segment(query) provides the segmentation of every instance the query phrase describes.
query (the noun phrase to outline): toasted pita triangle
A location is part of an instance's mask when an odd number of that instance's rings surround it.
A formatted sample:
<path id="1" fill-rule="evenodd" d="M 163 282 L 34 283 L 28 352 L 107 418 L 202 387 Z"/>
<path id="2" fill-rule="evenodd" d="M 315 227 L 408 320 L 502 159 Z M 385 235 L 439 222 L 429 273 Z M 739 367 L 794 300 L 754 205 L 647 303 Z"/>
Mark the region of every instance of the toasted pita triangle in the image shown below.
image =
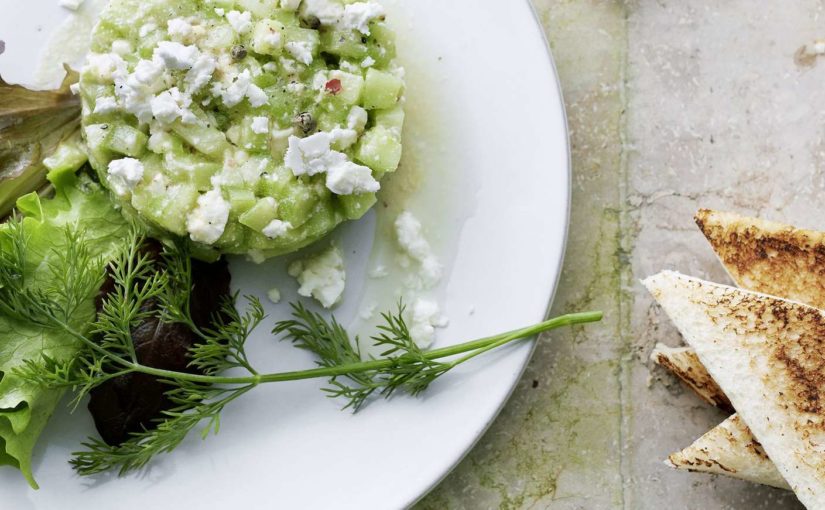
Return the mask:
<path id="1" fill-rule="evenodd" d="M 704 400 L 710 404 L 733 413 L 734 411 L 727 397 L 712 378 L 700 361 L 694 350 L 689 347 L 669 347 L 661 343 L 656 345 L 650 357 L 653 361 L 667 369 L 679 378 Z"/>
<path id="2" fill-rule="evenodd" d="M 741 216 L 733 213 L 702 209 L 696 214 L 695 221 L 710 243 L 725 268 L 737 285 L 743 288 L 805 303 L 817 308 L 825 309 L 825 232 L 798 229 L 788 225 Z"/>
<path id="3" fill-rule="evenodd" d="M 784 489 L 791 489 L 768 457 L 761 445 L 753 436 L 750 430 L 738 415 L 734 414 L 723 422 L 699 438 L 690 446 L 669 456 L 667 464 L 677 469 L 723 475 Z"/>
<path id="4" fill-rule="evenodd" d="M 704 281 L 669 272 L 664 272 L 647 279 L 644 283 L 698 355 L 703 364 L 728 397 L 732 404 L 801 501 L 809 508 L 825 509 L 825 377 L 825 312 L 799 303 Z"/>

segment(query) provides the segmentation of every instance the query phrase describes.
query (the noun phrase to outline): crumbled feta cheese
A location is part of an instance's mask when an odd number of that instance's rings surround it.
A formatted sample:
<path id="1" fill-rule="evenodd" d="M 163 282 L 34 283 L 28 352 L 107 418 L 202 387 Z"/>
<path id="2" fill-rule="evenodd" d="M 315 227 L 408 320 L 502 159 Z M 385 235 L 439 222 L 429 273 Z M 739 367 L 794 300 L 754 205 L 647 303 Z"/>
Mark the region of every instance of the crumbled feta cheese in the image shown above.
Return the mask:
<path id="1" fill-rule="evenodd" d="M 185 94 L 181 93 L 176 86 L 170 89 L 162 92 L 151 100 L 151 107 L 153 116 L 161 125 L 170 124 L 179 118 L 186 123 L 196 123 L 197 119 L 189 108 L 191 105 L 191 97 Z"/>
<path id="2" fill-rule="evenodd" d="M 272 288 L 267 292 L 267 296 L 270 302 L 274 304 L 276 304 L 280 303 L 281 299 L 281 294 L 279 289 L 277 288 Z"/>
<path id="3" fill-rule="evenodd" d="M 240 103 L 245 97 L 249 99 L 250 104 L 254 107 L 260 107 L 268 101 L 266 94 L 256 85 L 251 82 L 251 72 L 247 69 L 237 75 L 234 81 L 228 87 L 223 88 L 217 83 L 213 89 L 213 94 L 218 95 L 222 98 L 225 106 L 232 107 Z"/>
<path id="4" fill-rule="evenodd" d="M 221 8 L 215 8 L 214 11 L 217 15 L 223 17 L 225 14 L 225 9 Z"/>
<path id="5" fill-rule="evenodd" d="M 332 155 L 331 146 L 331 136 L 325 132 L 320 132 L 304 138 L 299 138 L 291 135 L 288 140 L 289 146 L 285 156 L 285 166 L 292 171 L 295 176 L 306 175 L 310 176 L 327 171 L 338 157 Z"/>
<path id="6" fill-rule="evenodd" d="M 381 5 L 373 2 L 357 2 L 345 6 L 340 24 L 343 29 L 348 30 L 356 30 L 361 33 L 366 35 L 370 35 L 369 23 L 373 20 L 385 16 L 385 11 Z"/>
<path id="7" fill-rule="evenodd" d="M 302 17 L 306 18 L 313 16 L 317 18 L 322 25 L 334 25 L 340 20 L 343 14 L 344 10 L 343 6 L 338 2 L 334 0 L 304 0 L 302 4 L 301 11 Z"/>
<path id="8" fill-rule="evenodd" d="M 191 69 L 201 53 L 195 45 L 186 46 L 178 42 L 166 41 L 160 41 L 154 52 L 154 58 L 162 61 L 167 68 L 176 70 Z"/>
<path id="9" fill-rule="evenodd" d="M 165 64 L 160 60 L 153 61 L 145 60 L 140 60 L 136 65 L 132 75 L 137 82 L 144 85 L 150 85 L 161 77 L 165 70 Z"/>
<path id="10" fill-rule="evenodd" d="M 362 132 L 365 128 L 368 121 L 368 112 L 363 108 L 359 106 L 354 106 L 350 111 L 347 117 L 347 128 L 360 132 Z"/>
<path id="11" fill-rule="evenodd" d="M 211 79 L 217 65 L 216 59 L 212 55 L 206 54 L 202 54 L 197 59 L 190 70 L 186 74 L 185 81 L 187 84 L 187 91 L 191 94 L 195 93 L 205 86 Z"/>
<path id="12" fill-rule="evenodd" d="M 360 74 L 364 71 L 359 65 L 346 60 L 339 61 L 339 70 L 341 71 L 348 72 L 354 74 Z"/>
<path id="13" fill-rule="evenodd" d="M 237 33 L 242 35 L 250 31 L 252 27 L 252 14 L 248 11 L 241 12 L 234 10 L 226 13 L 226 18 L 229 23 Z"/>
<path id="14" fill-rule="evenodd" d="M 119 39 L 112 42 L 112 52 L 123 57 L 133 52 L 133 48 L 132 44 L 128 41 L 123 39 Z"/>
<path id="15" fill-rule="evenodd" d="M 156 24 L 152 23 L 148 23 L 141 26 L 139 30 L 139 38 L 143 38 L 147 37 L 150 33 L 154 32 L 158 28 Z"/>
<path id="16" fill-rule="evenodd" d="M 119 196 L 127 196 L 143 178 L 144 168 L 143 164 L 137 159 L 131 158 L 121 158 L 123 159 L 114 160 L 109 163 L 107 170 L 110 188 Z"/>
<path id="17" fill-rule="evenodd" d="M 111 113 L 118 110 L 117 100 L 113 97 L 101 97 L 96 100 L 94 109 L 93 113 L 98 114 L 106 114 Z"/>
<path id="18" fill-rule="evenodd" d="M 254 134 L 264 134 L 269 132 L 269 117 L 259 116 L 252 119 L 251 128 Z"/>
<path id="19" fill-rule="evenodd" d="M 365 166 L 359 165 L 347 160 L 332 166 L 328 169 L 326 179 L 326 185 L 329 190 L 338 195 L 348 195 L 372 192 L 377 192 L 380 188 L 380 183 L 373 178 L 371 169 Z"/>
<path id="20" fill-rule="evenodd" d="M 214 244 L 222 235 L 229 217 L 230 205 L 223 197 L 220 188 L 215 188 L 200 196 L 197 201 L 197 205 L 190 213 L 187 219 L 187 228 L 193 241 L 208 244 Z"/>
<path id="21" fill-rule="evenodd" d="M 265 63 L 262 67 L 263 70 L 267 72 L 276 72 L 277 70 L 277 65 L 275 62 L 272 61 Z"/>
<path id="22" fill-rule="evenodd" d="M 167 21 L 167 31 L 170 37 L 174 40 L 186 40 L 192 36 L 193 32 L 193 26 L 186 20 L 182 18 L 175 18 Z"/>
<path id="23" fill-rule="evenodd" d="M 432 287 L 440 281 L 443 272 L 443 268 L 422 232 L 422 225 L 412 213 L 405 211 L 400 214 L 394 224 L 397 241 L 405 254 L 419 263 L 420 267 L 419 275 L 421 284 L 426 288 Z"/>
<path id="24" fill-rule="evenodd" d="M 298 292 L 302 296 L 315 298 L 325 308 L 330 308 L 340 301 L 345 288 L 346 275 L 343 258 L 341 252 L 336 246 L 332 245 L 325 251 L 315 256 L 293 262 L 288 269 L 288 273 L 297 279 L 300 286 Z"/>
<path id="25" fill-rule="evenodd" d="M 375 313 L 377 309 L 377 304 L 371 303 L 363 307 L 359 313 L 360 318 L 364 320 L 369 320 L 374 317 Z"/>
<path id="26" fill-rule="evenodd" d="M 313 61 L 312 46 L 309 42 L 303 41 L 294 41 L 292 42 L 286 43 L 285 48 L 297 61 L 309 66 Z"/>
<path id="27" fill-rule="evenodd" d="M 286 90 L 291 93 L 295 94 L 299 94 L 306 88 L 305 84 L 295 81 L 293 81 L 286 85 Z"/>
<path id="28" fill-rule="evenodd" d="M 83 72 L 89 72 L 93 74 L 99 79 L 107 82 L 112 81 L 118 76 L 126 75 L 127 70 L 126 63 L 121 56 L 114 53 L 93 53 L 88 55 L 85 67 Z"/>
<path id="29" fill-rule="evenodd" d="M 371 170 L 367 167 L 356 164 L 349 160 L 346 155 L 331 148 L 333 137 L 329 132 L 319 132 L 303 139 L 291 135 L 288 140 L 288 148 L 284 160 L 286 167 L 292 171 L 295 176 L 306 175 L 312 176 L 321 173 L 327 173 L 326 184 L 327 188 L 334 193 L 341 195 L 378 191 L 380 184 L 372 177 Z"/>
<path id="30" fill-rule="evenodd" d="M 251 106 L 256 108 L 262 106 L 268 102 L 268 98 L 265 92 L 261 88 L 254 84 L 250 84 L 248 90 L 247 88 L 246 96 Z"/>
<path id="31" fill-rule="evenodd" d="M 265 236 L 271 239 L 275 239 L 281 237 L 287 233 L 292 227 L 291 223 L 275 219 L 271 221 L 262 231 Z"/>
<path id="32" fill-rule="evenodd" d="M 59 0 L 59 4 L 60 6 L 72 11 L 77 11 L 84 2 L 84 0 Z"/>
<path id="33" fill-rule="evenodd" d="M 407 312 L 407 319 L 409 326 L 409 332 L 412 339 L 419 347 L 426 348 L 431 346 L 435 338 L 435 329 L 447 327 L 449 322 L 447 318 L 441 315 L 439 305 L 435 302 L 430 300 L 418 298 Z"/>
<path id="34" fill-rule="evenodd" d="M 358 134 L 354 129 L 344 128 L 333 128 L 330 132 L 332 146 L 339 150 L 344 150 L 352 146 L 358 140 Z"/>
<path id="35" fill-rule="evenodd" d="M 361 64 L 360 64 L 362 68 L 367 68 L 371 67 L 376 63 L 375 59 L 369 56 L 362 60 Z"/>

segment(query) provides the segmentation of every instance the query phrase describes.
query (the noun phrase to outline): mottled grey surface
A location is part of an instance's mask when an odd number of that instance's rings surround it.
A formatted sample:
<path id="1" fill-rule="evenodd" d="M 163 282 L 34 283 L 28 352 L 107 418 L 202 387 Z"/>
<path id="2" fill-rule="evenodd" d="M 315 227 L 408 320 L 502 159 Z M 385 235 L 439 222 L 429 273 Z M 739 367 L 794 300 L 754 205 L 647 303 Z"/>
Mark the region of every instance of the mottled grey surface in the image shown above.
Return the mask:
<path id="1" fill-rule="evenodd" d="M 553 334 L 543 339 L 511 401 L 478 446 L 442 484 L 418 505 L 422 509 L 661 509 L 796 509 L 801 507 L 791 494 L 734 480 L 669 470 L 661 461 L 671 452 L 684 446 L 724 418 L 646 360 L 657 340 L 676 346 L 681 339 L 640 286 L 637 279 L 667 268 L 726 283 L 728 279 L 691 219 L 699 206 L 726 209 L 825 230 L 825 215 L 818 206 L 825 187 L 825 59 L 802 65 L 793 60 L 797 49 L 825 35 L 825 1 L 756 2 L 752 0 L 637 0 L 628 2 L 588 0 L 534 0 L 555 55 L 565 95 L 573 146 L 574 204 L 567 260 L 553 313 L 596 308 L 604 309 L 607 318 L 600 326 Z"/>

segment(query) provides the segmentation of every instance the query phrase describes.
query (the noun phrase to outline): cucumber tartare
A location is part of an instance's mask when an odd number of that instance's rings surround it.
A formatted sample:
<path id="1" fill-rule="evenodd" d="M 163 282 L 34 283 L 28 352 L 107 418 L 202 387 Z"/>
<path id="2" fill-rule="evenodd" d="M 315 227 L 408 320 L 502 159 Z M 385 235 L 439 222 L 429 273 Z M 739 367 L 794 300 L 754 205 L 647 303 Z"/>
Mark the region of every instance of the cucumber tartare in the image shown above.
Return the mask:
<path id="1" fill-rule="evenodd" d="M 83 133 L 92 166 L 129 215 L 134 215 L 156 230 L 190 238 L 199 253 L 249 254 L 260 259 L 294 251 L 324 236 L 344 220 L 360 218 L 375 202 L 382 176 L 397 169 L 401 155 L 403 70 L 395 64 L 394 33 L 384 24 L 384 10 L 378 3 L 325 0 L 111 0 L 93 33 L 92 51 L 82 71 L 79 87 L 83 105 Z"/>

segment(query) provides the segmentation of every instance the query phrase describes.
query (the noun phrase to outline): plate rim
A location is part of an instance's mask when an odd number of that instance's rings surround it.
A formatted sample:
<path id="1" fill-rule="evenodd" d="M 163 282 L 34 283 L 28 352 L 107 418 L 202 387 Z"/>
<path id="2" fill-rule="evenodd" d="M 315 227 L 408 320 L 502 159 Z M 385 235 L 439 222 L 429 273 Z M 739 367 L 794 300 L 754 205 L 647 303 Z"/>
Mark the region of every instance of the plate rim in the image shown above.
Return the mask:
<path id="1" fill-rule="evenodd" d="M 539 32 L 558 92 L 557 97 L 560 104 L 564 134 L 564 154 L 566 162 L 567 185 L 565 190 L 566 196 L 566 204 L 560 255 L 557 262 L 557 270 L 542 320 L 548 320 L 556 297 L 566 255 L 572 210 L 572 160 L 570 134 L 569 126 L 562 85 L 557 67 L 548 36 L 541 21 L 538 11 L 532 0 L 523 0 L 527 5 L 534 22 L 534 28 Z M 404 508 L 411 508 L 421 501 L 443 482 L 466 458 L 486 434 L 509 402 L 533 357 L 538 346 L 537 335 L 529 338 L 530 350 L 523 362 L 518 374 L 514 377 L 507 391 L 506 395 L 471 443 L 467 447 L 419 496 L 405 504 Z"/>

